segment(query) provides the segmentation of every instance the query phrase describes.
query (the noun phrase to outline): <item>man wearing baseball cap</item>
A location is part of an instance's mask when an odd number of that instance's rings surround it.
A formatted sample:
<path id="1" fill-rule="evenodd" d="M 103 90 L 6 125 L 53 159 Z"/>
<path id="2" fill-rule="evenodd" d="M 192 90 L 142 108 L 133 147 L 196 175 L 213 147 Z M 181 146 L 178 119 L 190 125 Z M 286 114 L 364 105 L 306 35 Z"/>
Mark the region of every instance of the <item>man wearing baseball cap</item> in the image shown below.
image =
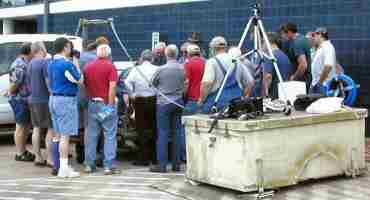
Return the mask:
<path id="1" fill-rule="evenodd" d="M 329 35 L 327 29 L 323 27 L 319 27 L 321 28 L 316 29 L 314 38 L 315 42 L 319 45 L 319 47 L 314 57 L 312 64 L 312 82 L 310 92 L 313 93 L 325 93 L 324 88 L 325 83 L 333 78 L 336 74 L 336 54 L 335 49 L 329 39 Z"/>
<path id="2" fill-rule="evenodd" d="M 186 78 L 185 86 L 186 84 L 185 101 L 186 101 L 185 108 L 183 111 L 183 115 L 192 115 L 198 112 L 199 108 L 197 104 L 200 96 L 200 90 L 201 82 L 203 77 L 205 65 L 205 60 L 201 56 L 201 50 L 199 46 L 195 44 L 189 44 L 187 47 L 187 52 L 189 57 L 187 62 L 184 66 Z M 184 162 L 186 159 L 186 153 L 185 134 L 185 130 L 182 126 L 181 139 L 181 158 Z"/>
<path id="3" fill-rule="evenodd" d="M 231 70 L 227 78 L 226 83 L 221 96 L 216 106 L 219 110 L 225 108 L 229 104 L 231 100 L 244 96 L 244 92 L 248 86 L 248 81 L 244 80 L 249 80 L 247 77 L 248 73 L 246 68 L 238 66 L 233 60 L 231 56 L 226 52 L 227 46 L 227 42 L 224 37 L 216 36 L 210 43 L 210 48 L 214 57 L 209 59 L 206 64 L 204 73 L 201 84 L 200 91 L 200 96 L 198 100 L 198 105 L 202 107 L 202 113 L 210 113 L 213 105 L 214 105 L 216 96 L 228 71 Z"/>

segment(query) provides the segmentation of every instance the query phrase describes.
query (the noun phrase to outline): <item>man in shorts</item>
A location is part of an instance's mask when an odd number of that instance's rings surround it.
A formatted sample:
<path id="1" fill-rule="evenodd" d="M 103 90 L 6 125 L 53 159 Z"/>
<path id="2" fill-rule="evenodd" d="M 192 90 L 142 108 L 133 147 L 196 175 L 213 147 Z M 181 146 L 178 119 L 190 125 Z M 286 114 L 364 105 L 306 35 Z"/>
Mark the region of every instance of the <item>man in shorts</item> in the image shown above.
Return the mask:
<path id="1" fill-rule="evenodd" d="M 35 160 L 35 166 L 43 166 L 47 164 L 52 167 L 53 163 L 52 158 L 51 145 L 53 134 L 49 109 L 48 106 L 49 98 L 49 94 L 47 74 L 47 68 L 50 60 L 46 59 L 47 52 L 46 48 L 43 42 L 34 42 L 31 46 L 31 52 L 33 57 L 29 64 L 27 76 L 28 80 L 29 87 L 31 92 L 29 98 L 29 105 L 31 113 L 31 121 L 33 126 L 32 143 L 33 147 L 33 151 L 36 157 Z M 47 134 L 45 139 L 45 143 L 47 152 L 47 157 L 46 162 L 42 157 L 40 148 L 41 130 L 43 129 L 47 129 Z"/>
<path id="2" fill-rule="evenodd" d="M 9 103 L 11 106 L 15 117 L 16 127 L 14 138 L 15 143 L 17 151 L 15 158 L 16 161 L 34 161 L 35 157 L 33 154 L 26 150 L 26 136 L 29 131 L 30 121 L 30 114 L 27 99 L 29 92 L 26 81 L 27 66 L 32 57 L 31 50 L 31 43 L 24 43 L 20 49 L 19 55 L 15 61 L 11 64 L 9 79 L 10 83 L 9 94 Z"/>
<path id="3" fill-rule="evenodd" d="M 78 122 L 78 106 L 77 101 L 78 85 L 83 83 L 83 78 L 78 65 L 74 65 L 73 63 L 78 63 L 75 56 L 74 58 L 75 62 L 71 62 L 68 58 L 71 54 L 71 44 L 69 40 L 63 37 L 55 40 L 54 45 L 56 53 L 53 60 L 48 67 L 48 76 L 50 84 L 51 95 L 49 101 L 49 107 L 52 119 L 53 126 L 56 136 L 59 140 L 60 166 L 58 173 L 58 177 L 64 178 L 73 177 L 78 177 L 79 173 L 74 171 L 68 164 L 69 148 L 69 140 L 70 136 L 77 135 L 79 127 Z"/>

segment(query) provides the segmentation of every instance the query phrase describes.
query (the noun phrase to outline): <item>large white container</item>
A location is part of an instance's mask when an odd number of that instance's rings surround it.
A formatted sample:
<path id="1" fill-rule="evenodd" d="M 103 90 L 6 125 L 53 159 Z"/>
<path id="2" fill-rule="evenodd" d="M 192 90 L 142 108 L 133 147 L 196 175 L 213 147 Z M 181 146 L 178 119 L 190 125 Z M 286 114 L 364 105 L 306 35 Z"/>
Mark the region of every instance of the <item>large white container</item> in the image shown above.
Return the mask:
<path id="1" fill-rule="evenodd" d="M 288 117 L 277 114 L 264 116 L 265 119 L 249 121 L 221 120 L 212 133 L 208 133 L 212 120 L 206 116 L 202 115 L 184 117 L 184 122 L 186 129 L 187 151 L 187 166 L 186 177 L 191 180 L 245 192 L 256 191 L 260 188 L 277 188 L 296 184 L 303 180 L 334 176 L 343 174 L 350 175 L 359 175 L 365 168 L 365 117 L 367 117 L 367 110 L 360 110 L 345 111 L 329 114 L 315 115 L 297 112 Z"/>

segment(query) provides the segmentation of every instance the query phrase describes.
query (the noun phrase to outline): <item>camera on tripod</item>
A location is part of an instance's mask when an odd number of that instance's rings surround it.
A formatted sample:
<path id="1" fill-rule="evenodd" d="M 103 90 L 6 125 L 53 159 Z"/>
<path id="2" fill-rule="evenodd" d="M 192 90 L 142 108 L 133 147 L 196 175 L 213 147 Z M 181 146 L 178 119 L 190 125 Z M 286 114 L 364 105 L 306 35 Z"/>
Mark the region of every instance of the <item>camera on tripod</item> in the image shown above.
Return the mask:
<path id="1" fill-rule="evenodd" d="M 257 0 L 256 3 L 250 6 L 252 10 L 252 14 L 253 12 L 255 16 L 258 15 L 262 14 L 261 13 L 261 10 L 262 6 L 261 2 Z"/>

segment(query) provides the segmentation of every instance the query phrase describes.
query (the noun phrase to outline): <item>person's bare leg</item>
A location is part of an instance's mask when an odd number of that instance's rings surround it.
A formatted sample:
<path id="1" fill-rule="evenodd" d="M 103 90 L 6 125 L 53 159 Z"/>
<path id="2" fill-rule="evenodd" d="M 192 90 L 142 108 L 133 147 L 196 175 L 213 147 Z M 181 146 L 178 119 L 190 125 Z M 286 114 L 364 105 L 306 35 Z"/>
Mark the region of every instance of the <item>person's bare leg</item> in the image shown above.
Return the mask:
<path id="1" fill-rule="evenodd" d="M 25 142 L 25 130 L 27 129 L 26 127 L 22 125 L 16 124 L 16 129 L 14 135 L 14 140 L 17 152 L 17 155 L 21 155 L 26 151 Z"/>
<path id="2" fill-rule="evenodd" d="M 53 129 L 49 128 L 46 136 L 45 141 L 47 157 L 47 163 L 51 165 L 53 165 L 52 150 L 52 145 L 53 133 Z"/>
<path id="3" fill-rule="evenodd" d="M 78 177 L 80 174 L 77 172 L 73 171 L 73 169 L 69 167 L 68 163 L 69 147 L 69 136 L 65 136 L 61 135 L 60 138 L 59 148 L 60 156 L 60 168 L 58 174 L 59 177 Z"/>
<path id="4" fill-rule="evenodd" d="M 33 153 L 34 153 L 36 157 L 35 158 L 35 162 L 43 162 L 43 159 L 41 153 L 40 144 L 40 140 L 41 140 L 40 135 L 41 129 L 39 127 L 35 127 L 33 128 L 32 141 L 32 145 Z"/>

